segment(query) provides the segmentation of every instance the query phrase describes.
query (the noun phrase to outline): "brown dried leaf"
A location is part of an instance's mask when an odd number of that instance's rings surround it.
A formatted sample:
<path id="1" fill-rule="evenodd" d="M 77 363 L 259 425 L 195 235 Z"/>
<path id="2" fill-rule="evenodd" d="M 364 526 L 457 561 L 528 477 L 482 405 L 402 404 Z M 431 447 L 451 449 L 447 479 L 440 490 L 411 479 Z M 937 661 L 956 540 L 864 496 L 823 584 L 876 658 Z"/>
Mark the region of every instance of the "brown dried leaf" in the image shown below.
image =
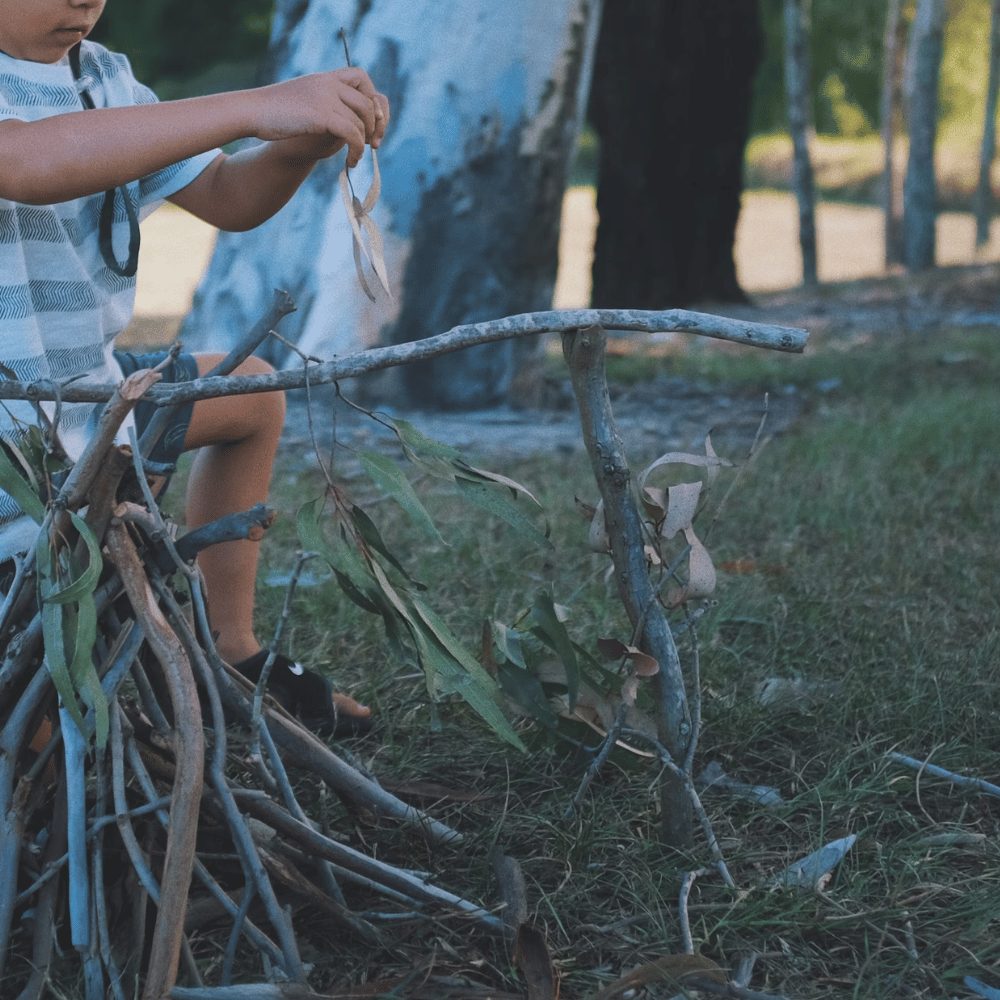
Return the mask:
<path id="1" fill-rule="evenodd" d="M 366 259 L 379 280 L 387 295 L 392 299 L 384 258 L 384 250 L 380 232 L 368 213 L 374 205 L 380 191 L 380 177 L 375 156 L 373 184 L 363 202 L 351 195 L 348 175 L 346 169 L 341 172 L 339 179 L 341 195 L 352 231 L 353 252 L 358 279 L 366 295 L 374 302 L 375 298 L 363 272 L 362 256 Z M 369 239 L 369 245 L 366 245 L 362 235 L 362 226 Z"/>
<path id="2" fill-rule="evenodd" d="M 683 531 L 690 546 L 688 583 L 684 586 L 671 588 L 667 594 L 666 603 L 669 608 L 673 608 L 693 599 L 707 597 L 714 592 L 716 584 L 716 572 L 710 554 L 690 526 Z"/>
<path id="3" fill-rule="evenodd" d="M 559 992 L 559 982 L 543 935 L 528 924 L 522 923 L 517 932 L 514 954 L 514 960 L 525 982 L 527 993 L 527 1000 L 558 1000 Z"/>
<path id="4" fill-rule="evenodd" d="M 703 484 L 700 480 L 696 482 L 683 483 L 669 487 L 666 517 L 661 530 L 662 536 L 668 540 L 673 538 L 679 531 L 683 531 L 690 527 L 696 514 Z"/>
<path id="5" fill-rule="evenodd" d="M 674 464 L 680 464 L 709 469 L 716 469 L 724 467 L 730 467 L 733 463 L 714 455 L 698 455 L 690 453 L 676 452 L 668 452 L 642 470 L 638 478 L 638 484 L 640 491 L 644 488 L 651 473 L 664 466 Z"/>
<path id="6" fill-rule="evenodd" d="M 714 592 L 717 580 L 714 566 L 709 552 L 697 536 L 693 528 L 689 526 L 684 532 L 691 549 L 689 556 L 689 576 L 687 588 L 687 598 L 695 598 L 708 597 Z"/>
<path id="7" fill-rule="evenodd" d="M 621 994 L 628 990 L 636 990 L 658 982 L 666 982 L 673 986 L 682 987 L 685 979 L 696 976 L 723 984 L 727 982 L 727 977 L 724 971 L 718 964 L 703 956 L 697 955 L 678 954 L 665 957 L 643 965 L 591 996 L 587 1000 L 619 1000 Z"/>
<path id="8" fill-rule="evenodd" d="M 664 517 L 667 507 L 667 495 L 665 490 L 661 488 L 646 486 L 641 491 L 641 499 L 646 510 L 649 515 L 658 521 Z"/>
<path id="9" fill-rule="evenodd" d="M 720 472 L 722 466 L 731 464 L 719 458 L 714 448 L 711 438 L 711 433 L 707 433 L 705 440 L 705 448 L 706 456 L 719 464 L 712 464 L 707 467 L 706 477 L 708 488 L 712 487 Z"/>
<path id="10" fill-rule="evenodd" d="M 641 678 L 655 675 L 659 670 L 659 663 L 655 658 L 632 645 L 626 644 L 616 639 L 608 637 L 602 637 L 597 640 L 598 649 L 604 658 L 609 661 L 626 659 L 631 663 L 634 673 Z"/>
<path id="11" fill-rule="evenodd" d="M 365 214 L 369 214 L 375 206 L 380 196 L 381 190 L 381 180 L 377 152 L 373 147 L 370 151 L 372 163 L 372 171 L 373 175 L 371 185 L 362 203 L 362 209 Z"/>
<path id="12" fill-rule="evenodd" d="M 515 937 L 528 918 L 528 905 L 526 885 L 522 869 L 517 860 L 498 851 L 493 858 L 494 871 L 497 878 L 499 895 L 503 905 L 502 917 L 506 933 L 511 937 Z"/>
<path id="13" fill-rule="evenodd" d="M 384 257 L 384 250 L 382 238 L 378 227 L 369 215 L 365 214 L 360 217 L 361 224 L 368 236 L 370 249 L 369 257 L 374 271 L 379 281 L 390 300 L 393 298 L 389 283 Z"/>
<path id="14" fill-rule="evenodd" d="M 603 500 L 600 500 L 594 510 L 588 534 L 588 547 L 590 551 L 601 554 L 607 554 L 610 550 L 610 541 L 606 529 Z"/>

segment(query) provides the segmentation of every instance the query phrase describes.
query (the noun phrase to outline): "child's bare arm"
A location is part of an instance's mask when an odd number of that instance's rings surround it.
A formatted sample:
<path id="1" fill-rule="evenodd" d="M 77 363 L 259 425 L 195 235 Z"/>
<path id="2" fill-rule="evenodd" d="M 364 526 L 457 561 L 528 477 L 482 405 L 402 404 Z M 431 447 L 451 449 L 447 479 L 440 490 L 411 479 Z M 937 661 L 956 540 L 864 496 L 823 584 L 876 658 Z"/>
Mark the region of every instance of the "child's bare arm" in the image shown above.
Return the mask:
<path id="1" fill-rule="evenodd" d="M 349 145 L 348 164 L 356 164 L 366 143 L 376 148 L 381 144 L 389 118 L 389 105 L 386 98 L 375 91 L 365 75 L 361 102 L 354 102 L 364 133 L 359 135 L 350 135 L 351 122 L 344 120 L 342 131 L 312 132 L 295 130 L 308 126 L 301 120 L 290 117 L 284 120 L 281 128 L 267 135 L 272 141 L 227 157 L 220 157 L 192 183 L 172 196 L 170 200 L 220 229 L 235 231 L 253 228 L 272 216 L 288 201 L 319 159 L 333 155 L 345 145 Z M 319 81 L 308 77 L 303 79 L 314 85 Z"/>
<path id="2" fill-rule="evenodd" d="M 273 141 L 260 149 L 215 162 L 201 187 L 215 198 L 238 198 L 251 203 L 256 180 L 262 197 L 266 183 L 280 188 L 283 177 L 288 191 L 271 210 L 275 211 L 291 195 L 317 158 L 347 145 L 349 164 L 359 161 L 366 142 L 380 142 L 389 108 L 362 69 L 349 69 L 303 77 L 259 89 L 149 105 L 75 112 L 30 123 L 15 121 L 0 122 L 0 198 L 44 205 L 100 192 L 157 171 L 179 160 L 247 136 Z M 186 205 L 198 214 L 203 200 L 195 189 Z M 177 201 L 185 203 L 183 191 Z M 242 185 L 246 195 L 235 190 Z"/>

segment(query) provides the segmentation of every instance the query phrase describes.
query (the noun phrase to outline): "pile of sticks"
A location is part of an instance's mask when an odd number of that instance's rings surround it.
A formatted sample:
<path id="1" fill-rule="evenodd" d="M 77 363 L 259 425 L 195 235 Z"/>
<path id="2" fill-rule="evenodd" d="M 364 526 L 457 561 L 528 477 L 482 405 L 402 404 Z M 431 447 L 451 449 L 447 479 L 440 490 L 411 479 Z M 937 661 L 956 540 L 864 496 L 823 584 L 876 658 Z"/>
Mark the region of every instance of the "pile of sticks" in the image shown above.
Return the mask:
<path id="1" fill-rule="evenodd" d="M 381 927 L 447 910 L 490 932 L 503 931 L 502 921 L 483 908 L 427 881 L 423 875 L 384 863 L 326 835 L 299 802 L 286 769 L 299 768 L 319 779 L 348 805 L 410 828 L 431 844 L 455 844 L 460 834 L 389 794 L 363 768 L 319 740 L 263 694 L 267 668 L 256 688 L 217 656 L 195 556 L 209 544 L 261 536 L 273 516 L 263 507 L 231 516 L 175 539 L 147 482 L 161 470 L 142 459 L 147 444 L 116 445 L 116 433 L 141 397 L 165 409 L 187 399 L 315 385 L 485 342 L 555 330 L 565 332 L 599 326 L 641 330 L 680 329 L 781 350 L 801 351 L 805 334 L 689 313 L 537 313 L 459 329 L 416 345 L 399 345 L 275 375 L 247 377 L 229 375 L 294 307 L 281 293 L 268 314 L 210 376 L 182 386 L 158 386 L 156 371 L 137 372 L 118 386 L 70 385 L 44 388 L 0 381 L 0 398 L 107 401 L 98 431 L 48 504 L 40 529 L 71 565 L 83 547 L 80 524 L 100 543 L 103 565 L 92 591 L 97 626 L 92 658 L 102 694 L 92 691 L 75 717 L 59 694 L 50 665 L 34 554 L 22 560 L 0 608 L 0 989 L 4 996 L 33 1000 L 64 970 L 55 961 L 71 947 L 77 955 L 82 985 L 72 991 L 88 1000 L 141 994 L 145 999 L 306 996 L 306 974 L 286 900 L 305 900 L 374 945 Z M 211 922 L 222 924 L 228 937 L 216 986 L 204 985 L 188 936 Z M 238 950 L 245 976 L 247 946 L 260 965 L 261 985 L 231 987 Z"/>
<path id="2" fill-rule="evenodd" d="M 174 540 L 148 484 L 139 449 L 114 444 L 115 434 L 128 413 L 159 377 L 145 370 L 127 378 L 106 407 L 99 431 L 52 501 L 40 529 L 70 554 L 82 544 L 69 511 L 85 511 L 83 522 L 102 543 L 104 567 L 93 594 L 98 619 L 94 659 L 107 708 L 107 739 L 99 746 L 93 703 L 78 725 L 61 702 L 48 664 L 33 552 L 20 562 L 0 612 L 0 975 L 3 995 L 25 1000 L 41 996 L 67 943 L 78 953 L 86 1000 L 132 996 L 139 980 L 146 998 L 169 997 L 179 976 L 199 991 L 203 985 L 187 936 L 209 922 L 228 921 L 230 929 L 219 978 L 223 986 L 232 981 L 236 953 L 243 941 L 259 956 L 262 978 L 293 984 L 306 981 L 286 899 L 305 900 L 372 944 L 379 941 L 379 925 L 449 909 L 492 931 L 501 925 L 493 915 L 416 875 L 365 855 L 323 833 L 298 802 L 287 767 L 309 771 L 354 808 L 410 826 L 432 844 L 457 842 L 460 835 L 384 791 L 374 778 L 333 751 L 268 698 L 231 667 L 216 654 L 195 556 L 208 545 L 240 538 L 260 538 L 273 516 L 264 506 L 220 520 Z M 374 911 L 352 912 L 344 894 L 379 902 Z M 228 730 L 235 726 L 251 734 L 234 747 Z M 214 375 L 223 376 L 243 358 L 232 354 Z"/>

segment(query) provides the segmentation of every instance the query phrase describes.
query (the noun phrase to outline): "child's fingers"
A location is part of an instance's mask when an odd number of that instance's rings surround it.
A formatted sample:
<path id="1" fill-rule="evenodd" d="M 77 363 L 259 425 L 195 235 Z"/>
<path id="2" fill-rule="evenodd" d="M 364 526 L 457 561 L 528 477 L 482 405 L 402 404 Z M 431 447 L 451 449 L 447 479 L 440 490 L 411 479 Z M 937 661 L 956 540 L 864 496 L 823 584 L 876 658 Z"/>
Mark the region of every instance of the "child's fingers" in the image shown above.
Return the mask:
<path id="1" fill-rule="evenodd" d="M 347 164 L 351 167 L 355 167 L 362 157 L 366 141 L 366 137 L 362 123 L 353 114 L 343 113 L 334 113 L 331 117 L 328 132 L 335 137 L 344 140 L 348 146 Z"/>
<path id="2" fill-rule="evenodd" d="M 375 116 L 375 134 L 372 141 L 372 145 L 377 148 L 380 145 L 385 133 L 390 117 L 390 107 L 388 99 L 383 94 L 377 93 L 374 98 Z"/>
<path id="3" fill-rule="evenodd" d="M 363 125 L 365 140 L 369 142 L 373 140 L 377 134 L 378 116 L 375 103 L 373 99 L 352 88 L 345 88 L 341 94 L 342 101 L 353 113 L 357 115 Z"/>

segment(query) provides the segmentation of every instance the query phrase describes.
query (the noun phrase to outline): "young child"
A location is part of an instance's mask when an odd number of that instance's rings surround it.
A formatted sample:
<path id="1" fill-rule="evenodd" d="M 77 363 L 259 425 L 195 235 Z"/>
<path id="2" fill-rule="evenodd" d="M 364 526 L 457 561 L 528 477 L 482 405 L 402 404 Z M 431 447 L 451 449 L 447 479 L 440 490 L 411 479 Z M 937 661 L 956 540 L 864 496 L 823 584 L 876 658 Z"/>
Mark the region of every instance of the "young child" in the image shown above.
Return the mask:
<path id="1" fill-rule="evenodd" d="M 341 69 L 250 90 L 163 103 L 133 77 L 127 59 L 85 40 L 103 12 L 106 0 L 0 0 L 0 362 L 21 380 L 60 379 L 78 375 L 97 382 L 116 382 L 127 372 L 159 361 L 117 354 L 111 345 L 130 320 L 134 302 L 138 219 L 167 199 L 220 229 L 242 232 L 263 223 L 286 203 L 318 162 L 347 146 L 347 165 L 356 165 L 366 145 L 380 146 L 389 117 L 389 104 L 362 69 Z M 177 415 L 154 458 L 172 462 L 181 451 L 198 449 L 188 487 L 186 518 L 189 529 L 265 500 L 284 415 L 283 395 L 272 393 L 200 401 Z M 258 556 L 257 542 L 243 541 L 216 545 L 200 555 L 220 654 L 249 675 L 259 674 L 264 655 L 253 628 L 253 595 Z M 326 691 L 325 704 L 305 708 L 309 724 L 339 730 L 368 728 L 369 709 L 332 691 L 314 676 L 282 657 L 272 676 L 279 689 L 297 686 Z M 35 532 L 8 495 L 0 491 L 0 562 L 30 546 Z M 88 404 L 63 404 L 58 423 L 59 440 L 71 458 L 77 458 L 95 421 L 97 408 Z M 222 356 L 182 355 L 164 378 L 181 382 L 206 371 Z M 0 436 L 12 432 L 11 418 L 36 422 L 29 403 L 14 403 L 0 411 Z M 219 146 L 248 136 L 262 143 L 229 156 Z M 265 362 L 251 358 L 236 372 L 249 374 L 270 371 Z"/>

